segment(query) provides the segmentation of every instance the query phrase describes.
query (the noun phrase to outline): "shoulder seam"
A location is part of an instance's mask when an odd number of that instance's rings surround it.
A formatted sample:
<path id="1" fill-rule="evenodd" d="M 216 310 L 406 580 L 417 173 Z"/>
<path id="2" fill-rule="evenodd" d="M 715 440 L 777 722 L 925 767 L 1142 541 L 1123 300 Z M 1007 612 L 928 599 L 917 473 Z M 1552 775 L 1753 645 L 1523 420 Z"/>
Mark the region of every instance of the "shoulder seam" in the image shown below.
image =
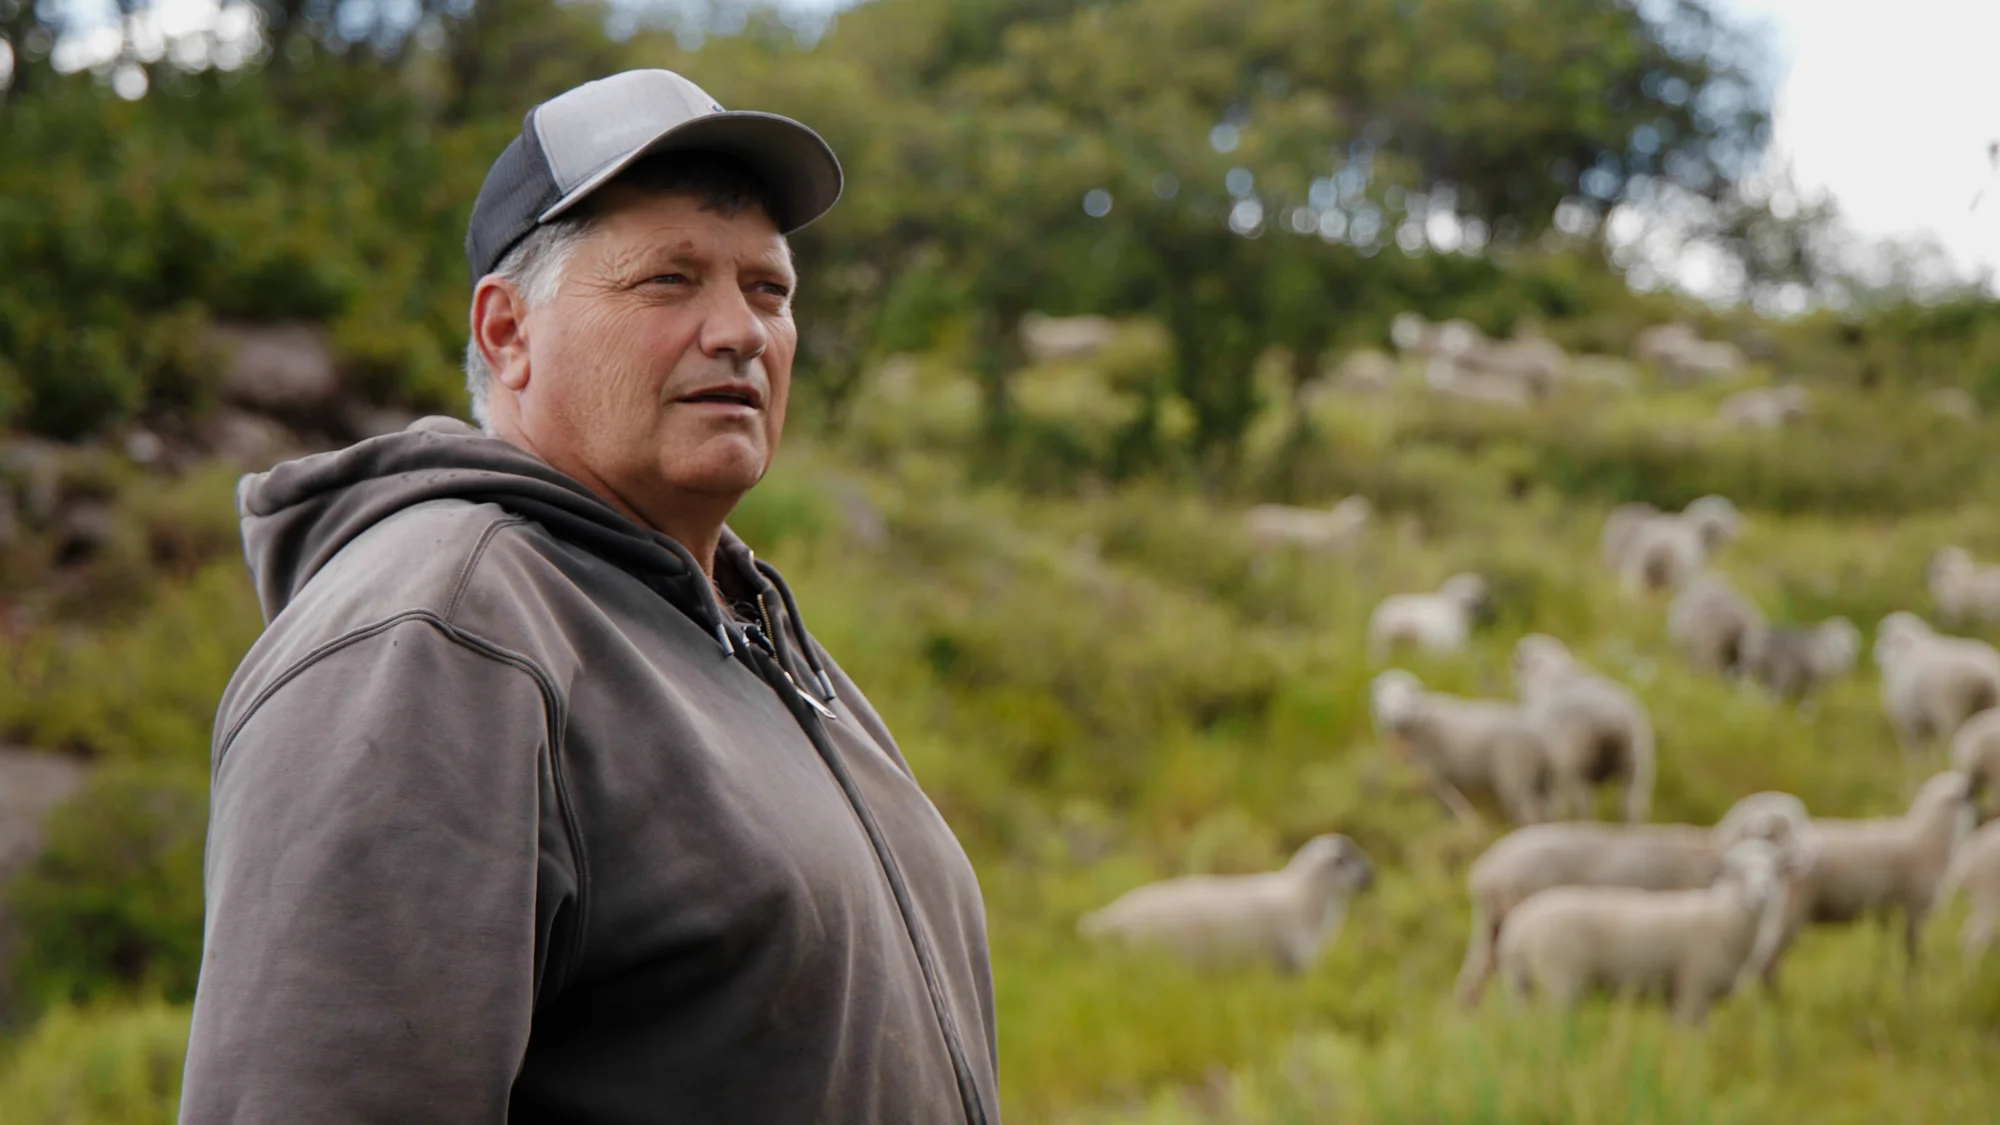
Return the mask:
<path id="1" fill-rule="evenodd" d="M 495 535 L 504 528 L 523 525 L 528 522 L 525 518 L 510 515 L 493 521 L 482 532 L 461 568 L 441 616 L 446 623 L 454 622 L 459 603 L 470 583 L 472 577 Z"/>
<path id="2" fill-rule="evenodd" d="M 429 625 L 451 642 L 488 659 L 520 669 L 534 681 L 543 698 L 550 771 L 566 836 L 574 858 L 578 883 L 577 907 L 572 946 L 575 953 L 558 987 L 566 985 L 575 977 L 587 928 L 591 901 L 588 859 L 563 766 L 567 722 L 566 705 L 550 676 L 532 659 L 460 629 L 431 610 L 415 608 L 348 632 L 319 646 L 294 663 L 257 694 L 217 742 L 211 768 L 212 787 L 228 750 L 243 728 L 277 692 L 327 656 L 410 621 Z M 490 530 L 481 540 L 482 549 L 491 534 Z"/>

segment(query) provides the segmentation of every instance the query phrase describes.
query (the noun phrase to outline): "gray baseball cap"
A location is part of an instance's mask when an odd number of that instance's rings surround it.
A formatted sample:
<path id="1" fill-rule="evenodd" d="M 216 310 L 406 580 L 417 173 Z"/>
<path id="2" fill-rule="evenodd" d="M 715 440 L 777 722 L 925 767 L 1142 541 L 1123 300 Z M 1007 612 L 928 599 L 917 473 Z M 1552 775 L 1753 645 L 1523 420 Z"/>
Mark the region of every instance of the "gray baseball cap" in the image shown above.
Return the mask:
<path id="1" fill-rule="evenodd" d="M 687 78 L 661 68 L 625 71 L 577 86 L 528 110 L 520 131 L 491 166 L 471 211 L 465 246 L 473 282 L 490 272 L 507 252 L 538 225 L 560 216 L 643 157 L 664 151 L 697 150 L 720 152 L 742 159 L 761 176 L 775 212 L 771 217 L 785 234 L 806 226 L 833 206 L 842 189 L 842 171 L 833 151 L 814 130 L 785 116 L 753 111 L 728 111 Z"/>

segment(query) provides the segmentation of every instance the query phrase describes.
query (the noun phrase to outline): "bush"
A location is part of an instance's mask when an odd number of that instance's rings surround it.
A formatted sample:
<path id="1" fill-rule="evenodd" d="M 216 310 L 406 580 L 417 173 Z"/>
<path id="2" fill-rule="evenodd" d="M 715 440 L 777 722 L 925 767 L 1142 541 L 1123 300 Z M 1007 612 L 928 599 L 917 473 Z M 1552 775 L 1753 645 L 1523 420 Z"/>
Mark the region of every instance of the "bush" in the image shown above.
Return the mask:
<path id="1" fill-rule="evenodd" d="M 202 862 L 207 813 L 206 772 L 185 767 L 109 767 L 48 818 L 43 850 L 8 889 L 7 898 L 22 939 L 13 972 L 19 993 L 31 1002 L 56 1003 L 141 991 L 179 1000 L 191 999 L 199 969 L 202 928 Z"/>
<path id="2" fill-rule="evenodd" d="M 176 1119 L 190 1015 L 186 1006 L 171 1006 L 155 1000 L 134 1006 L 58 1007 L 47 1014 L 27 1038 L 13 1048 L 0 1066 L 0 1108 L 10 1125 L 170 1125 Z"/>

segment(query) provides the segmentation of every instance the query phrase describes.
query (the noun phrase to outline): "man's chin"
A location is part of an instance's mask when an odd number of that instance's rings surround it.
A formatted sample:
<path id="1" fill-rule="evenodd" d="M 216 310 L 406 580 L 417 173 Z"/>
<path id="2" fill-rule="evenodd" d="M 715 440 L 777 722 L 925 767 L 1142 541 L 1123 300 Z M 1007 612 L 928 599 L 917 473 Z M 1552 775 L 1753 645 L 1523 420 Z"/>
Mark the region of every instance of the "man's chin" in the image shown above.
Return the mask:
<path id="1" fill-rule="evenodd" d="M 676 490 L 688 493 L 716 496 L 740 495 L 759 483 L 768 467 L 768 459 L 761 448 L 748 442 L 714 438 L 694 456 L 669 459 L 662 467 L 664 477 Z"/>

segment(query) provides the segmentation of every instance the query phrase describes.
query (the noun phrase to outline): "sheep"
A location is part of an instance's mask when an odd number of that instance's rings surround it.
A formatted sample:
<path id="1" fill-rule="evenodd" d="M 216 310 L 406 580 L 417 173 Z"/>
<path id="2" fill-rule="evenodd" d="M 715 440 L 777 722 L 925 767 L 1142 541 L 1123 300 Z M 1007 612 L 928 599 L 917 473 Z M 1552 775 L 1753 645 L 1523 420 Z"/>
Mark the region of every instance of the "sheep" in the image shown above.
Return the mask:
<path id="1" fill-rule="evenodd" d="M 1979 817 L 1982 822 L 1990 819 L 1989 810 L 2000 795 L 2000 709 L 1991 709 L 1976 714 L 1959 727 L 1951 741 L 1951 763 L 1953 769 L 1965 773 L 1968 778 L 1968 793 L 1978 804 Z"/>
<path id="2" fill-rule="evenodd" d="M 1708 495 L 1691 502 L 1679 514 L 1662 514 L 1636 522 L 1625 537 L 1624 548 L 1618 559 L 1618 569 L 1627 592 L 1674 590 L 1703 569 L 1714 551 L 1740 534 L 1742 517 L 1733 504 L 1722 496 Z"/>
<path id="3" fill-rule="evenodd" d="M 1288 974 L 1304 973 L 1339 930 L 1349 896 L 1373 885 L 1374 867 L 1364 852 L 1345 835 L 1323 834 L 1306 841 L 1283 869 L 1275 872 L 1228 876 L 1200 875 L 1171 879 L 1135 888 L 1078 921 L 1079 935 L 1131 944 L 1161 946 L 1197 966 L 1232 960 L 1267 960 Z"/>
<path id="4" fill-rule="evenodd" d="M 1537 337 L 1518 338 L 1502 341 L 1484 341 L 1464 354 L 1460 361 L 1465 369 L 1512 380 L 1528 390 L 1532 398 L 1546 397 L 1569 372 L 1570 360 L 1566 353 L 1553 342 Z"/>
<path id="5" fill-rule="evenodd" d="M 1960 420 L 1975 421 L 1981 416 L 1981 410 L 1977 399 L 1964 389 L 1955 387 L 1934 388 L 1924 396 L 1926 402 L 1934 412 L 1941 416 Z"/>
<path id="6" fill-rule="evenodd" d="M 1427 773 L 1433 790 L 1453 814 L 1463 819 L 1478 820 L 1463 792 L 1468 789 L 1491 792 L 1514 824 L 1531 824 L 1543 820 L 1550 781 L 1546 743 L 1521 707 L 1506 701 L 1466 699 L 1424 690 L 1418 678 L 1406 671 L 1393 669 L 1376 676 L 1370 688 L 1371 709 L 1379 734 Z"/>
<path id="7" fill-rule="evenodd" d="M 1724 378 L 1737 374 L 1744 366 L 1745 358 L 1740 348 L 1728 343 L 1704 341 L 1690 325 L 1675 323 L 1647 328 L 1635 338 L 1634 359 L 1654 364 L 1670 381 L 1689 381 Z"/>
<path id="8" fill-rule="evenodd" d="M 1810 394 L 1804 386 L 1792 384 L 1773 388 L 1751 388 L 1729 396 L 1717 409 L 1714 419 L 1724 426 L 1737 429 L 1776 430 L 1789 421 L 1804 418 L 1810 411 Z"/>
<path id="9" fill-rule="evenodd" d="M 1358 495 L 1347 497 L 1325 510 L 1270 504 L 1255 505 L 1244 514 L 1244 526 L 1246 537 L 1253 552 L 1261 554 L 1289 546 L 1324 554 L 1337 553 L 1356 544 L 1372 515 L 1372 506 L 1366 498 Z"/>
<path id="10" fill-rule="evenodd" d="M 1553 781 L 1552 815 L 1589 818 L 1592 814 L 1591 786 L 1617 778 L 1624 781 L 1623 806 L 1627 821 L 1643 821 L 1649 806 L 1655 768 L 1654 732 L 1645 708 L 1627 688 L 1577 662 L 1560 640 L 1544 634 L 1529 634 L 1516 643 L 1510 670 L 1518 695 L 1548 745 Z"/>
<path id="11" fill-rule="evenodd" d="M 1676 1021 L 1699 1025 L 1712 1003 L 1732 993 L 1768 961 L 1782 931 L 1788 899 L 1786 874 L 1780 852 L 1767 841 L 1752 839 L 1735 844 L 1722 856 L 1722 872 L 1703 889 L 1655 891 L 1618 887 L 1563 886 L 1541 892 L 1517 907 L 1499 933 L 1496 956 L 1513 993 L 1522 999 L 1535 992 L 1562 1006 L 1575 1005 L 1592 986 L 1628 991 L 1667 993 Z"/>
<path id="12" fill-rule="evenodd" d="M 1684 890 L 1707 886 L 1719 874 L 1722 854 L 1735 843 L 1752 838 L 1772 842 L 1787 854 L 1788 872 L 1809 872 L 1817 853 L 1811 821 L 1801 800 L 1789 794 L 1765 791 L 1740 799 L 1711 829 L 1687 825 L 1620 825 L 1568 822 L 1518 828 L 1492 844 L 1473 864 L 1466 879 L 1472 907 L 1472 924 L 1467 953 L 1457 983 L 1457 999 L 1468 1008 L 1474 1005 L 1493 968 L 1494 942 L 1513 910 L 1536 893 L 1558 886 L 1624 887 L 1647 890 Z"/>
<path id="13" fill-rule="evenodd" d="M 1927 585 L 1938 606 L 1941 619 L 1950 625 L 1969 621 L 1991 622 L 2000 621 L 2000 566 L 1979 566 L 1967 550 L 1954 546 L 1946 546 L 1937 551 L 1927 569 Z"/>
<path id="14" fill-rule="evenodd" d="M 1900 611 L 1887 615 L 1878 626 L 1873 658 L 1881 673 L 1881 699 L 1908 764 L 1917 751 L 1936 742 L 1950 740 L 1971 716 L 2000 704 L 2000 653 L 1983 641 L 1937 634 L 1916 614 Z"/>
<path id="15" fill-rule="evenodd" d="M 1463 649 L 1477 621 L 1489 612 L 1488 588 L 1482 576 L 1466 571 L 1447 578 L 1433 594 L 1403 593 L 1386 596 L 1371 612 L 1367 626 L 1367 644 L 1371 660 L 1380 661 L 1398 644 L 1413 644 L 1424 651 L 1436 653 L 1456 652 Z"/>
<path id="16" fill-rule="evenodd" d="M 1600 557 L 1606 566 L 1615 571 L 1620 568 L 1622 558 L 1636 528 L 1647 520 L 1662 514 L 1656 506 L 1645 502 L 1628 502 L 1617 505 L 1607 514 L 1600 537 Z"/>
<path id="17" fill-rule="evenodd" d="M 1448 354 L 1438 354 L 1429 359 L 1425 371 L 1425 384 L 1435 394 L 1486 405 L 1526 408 L 1545 393 L 1535 385 L 1511 375 L 1472 369 L 1461 357 Z"/>
<path id="18" fill-rule="evenodd" d="M 1698 672 L 1735 676 L 1746 665 L 1748 651 L 1762 644 L 1761 636 L 1769 627 L 1759 609 L 1719 575 L 1707 571 L 1685 583 L 1669 605 L 1667 620 L 1668 637 Z"/>
<path id="19" fill-rule="evenodd" d="M 1937 891 L 1936 908 L 1942 911 L 1961 890 L 1971 900 L 1971 908 L 1960 932 L 1960 946 L 1965 965 L 1969 969 L 1984 956 L 2000 926 L 2000 821 L 1987 824 L 1971 835 L 1955 852 Z"/>
<path id="20" fill-rule="evenodd" d="M 1936 903 L 1940 883 L 1960 842 L 1971 832 L 1974 815 L 1967 774 L 1949 770 L 1927 779 L 1903 816 L 1867 819 L 1813 819 L 1818 852 L 1817 861 L 1798 886 L 1778 952 L 1782 952 L 1805 924 L 1844 924 L 1866 915 L 1886 916 L 1897 909 L 1903 913 L 1907 970 L 1914 971 L 1919 962 L 1921 929 Z M 1775 960 L 1765 975 L 1774 988 Z"/>
<path id="21" fill-rule="evenodd" d="M 1742 660 L 1749 674 L 1777 697 L 1788 700 L 1802 700 L 1812 695 L 1821 685 L 1852 670 L 1860 649 L 1860 632 L 1845 616 L 1835 616 L 1813 626 L 1775 625 L 1748 634 Z"/>

